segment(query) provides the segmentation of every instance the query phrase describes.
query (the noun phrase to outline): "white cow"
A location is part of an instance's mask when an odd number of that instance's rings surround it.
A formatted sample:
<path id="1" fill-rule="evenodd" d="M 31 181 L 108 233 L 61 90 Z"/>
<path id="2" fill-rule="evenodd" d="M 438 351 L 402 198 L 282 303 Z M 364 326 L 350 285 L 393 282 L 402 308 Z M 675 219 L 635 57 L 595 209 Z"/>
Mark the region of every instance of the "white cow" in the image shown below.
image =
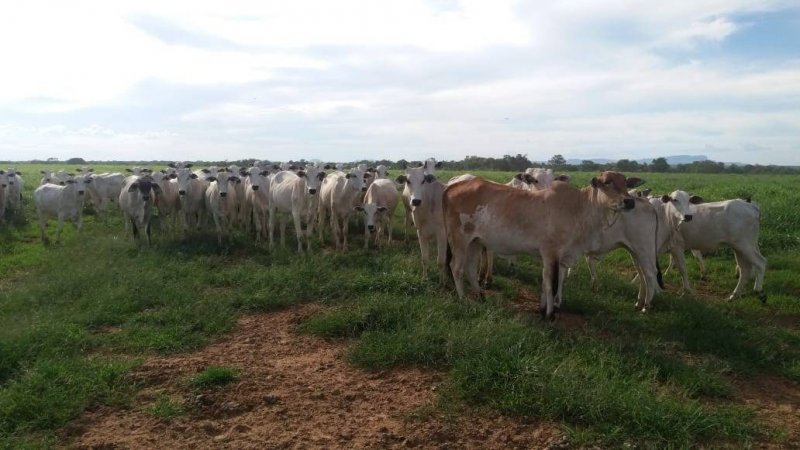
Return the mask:
<path id="1" fill-rule="evenodd" d="M 754 290 L 758 295 L 762 302 L 766 302 L 766 295 L 763 291 L 763 281 L 766 269 L 766 258 L 761 254 L 758 242 L 760 223 L 760 208 L 756 205 L 739 199 L 704 203 L 702 198 L 679 190 L 660 198 L 664 211 L 664 219 L 670 233 L 662 250 L 670 252 L 682 277 L 683 291 L 691 291 L 685 265 L 684 254 L 686 250 L 695 250 L 701 252 L 713 251 L 723 244 L 730 246 L 734 252 L 739 271 L 739 280 L 729 299 L 735 299 L 741 296 L 746 284 L 755 277 Z"/>
<path id="2" fill-rule="evenodd" d="M 102 213 L 107 212 L 109 203 L 117 202 L 126 177 L 120 173 L 103 173 L 92 175 L 93 182 L 88 187 L 89 192 L 95 211 Z"/>
<path id="3" fill-rule="evenodd" d="M 294 224 L 298 246 L 298 252 L 303 253 L 305 244 L 307 251 L 311 252 L 311 245 L 310 238 L 313 232 L 315 213 L 314 209 L 317 204 L 314 200 L 320 190 L 320 184 L 327 178 L 325 172 L 315 165 L 308 165 L 305 170 L 301 170 L 296 173 L 289 171 L 281 171 L 273 176 L 270 186 L 271 196 L 269 206 L 269 236 L 270 248 L 273 248 L 275 222 L 279 215 L 284 216 L 291 215 Z M 281 244 L 285 245 L 284 221 L 282 217 L 281 222 Z M 302 229 L 305 221 L 306 229 Z"/>
<path id="4" fill-rule="evenodd" d="M 8 180 L 4 170 L 0 170 L 0 223 L 4 223 L 5 219 L 5 213 L 7 201 L 7 196 Z"/>
<path id="5" fill-rule="evenodd" d="M 237 218 L 238 212 L 236 208 L 238 202 L 236 189 L 233 187 L 240 178 L 224 169 L 219 171 L 215 177 L 209 177 L 205 180 L 210 182 L 205 192 L 205 205 L 213 220 L 215 227 L 219 244 L 222 244 L 223 235 L 233 231 L 233 226 Z"/>
<path id="6" fill-rule="evenodd" d="M 263 237 L 267 237 L 268 228 L 270 193 L 270 180 L 268 171 L 255 166 L 244 171 L 245 180 L 244 185 L 245 199 L 243 203 L 243 207 L 245 219 L 245 224 L 248 230 L 250 229 L 251 219 L 255 229 L 257 243 Z"/>
<path id="7" fill-rule="evenodd" d="M 375 167 L 374 175 L 375 179 L 388 179 L 389 177 L 389 173 L 387 167 L 384 165 L 379 165 Z"/>
<path id="8" fill-rule="evenodd" d="M 144 231 L 147 241 L 147 245 L 151 245 L 151 227 L 150 223 L 155 196 L 161 193 L 160 187 L 146 172 L 142 171 L 140 176 L 134 175 L 128 176 L 125 180 L 121 191 L 119 195 L 119 204 L 126 222 L 130 224 L 134 241 L 140 244 L 142 239 L 140 233 Z"/>
<path id="9" fill-rule="evenodd" d="M 411 193 L 408 184 L 404 184 L 404 185 L 401 197 L 405 212 L 404 233 L 404 241 L 408 242 L 408 228 L 413 222 L 411 202 Z M 423 163 L 421 163 L 424 173 L 433 175 L 435 176 L 437 169 L 441 168 L 443 164 L 442 162 L 436 162 L 435 158 L 430 158 Z M 403 167 L 404 171 L 408 167 Z"/>
<path id="10" fill-rule="evenodd" d="M 427 173 L 426 165 L 419 167 L 406 169 L 406 173 L 396 178 L 397 183 L 405 184 L 404 195 L 408 191 L 409 200 L 413 221 L 417 229 L 422 261 L 422 272 L 423 278 L 427 278 L 427 267 L 430 256 L 430 242 L 435 239 L 437 248 L 437 264 L 439 268 L 439 277 L 442 284 L 446 281 L 446 260 L 447 238 L 444 225 L 442 205 L 442 195 L 446 186 L 438 181 L 433 173 Z"/>
<path id="11" fill-rule="evenodd" d="M 45 169 L 40 171 L 43 176 L 40 182 L 40 186 L 49 183 L 61 185 L 61 184 L 66 182 L 66 180 L 70 178 L 69 174 L 62 170 L 57 172 L 53 172 L 49 170 Z"/>
<path id="12" fill-rule="evenodd" d="M 179 198 L 179 208 L 184 234 L 188 233 L 191 229 L 198 230 L 204 226 L 206 222 L 205 191 L 208 185 L 206 181 L 201 180 L 197 174 L 191 171 L 191 164 L 186 164 L 185 167 L 177 169 L 178 190 Z"/>
<path id="13" fill-rule="evenodd" d="M 554 176 L 552 169 L 547 168 L 528 168 L 524 173 L 531 175 L 532 179 L 528 184 L 530 190 L 536 191 L 548 189 L 554 181 L 561 181 L 568 182 L 572 177 L 565 175 Z"/>
<path id="14" fill-rule="evenodd" d="M 46 231 L 48 221 L 52 218 L 58 220 L 58 225 L 55 242 L 59 242 L 65 219 L 71 221 L 80 233 L 82 225 L 82 211 L 83 201 L 86 185 L 92 182 L 91 176 L 79 176 L 65 180 L 64 185 L 47 183 L 38 187 L 34 192 L 34 200 L 43 242 L 48 242 Z"/>
<path id="15" fill-rule="evenodd" d="M 357 167 L 351 169 L 347 174 L 337 171 L 324 179 L 321 188 L 321 194 L 319 206 L 319 216 L 320 236 L 322 236 L 322 228 L 327 214 L 330 218 L 330 224 L 336 250 L 347 250 L 347 238 L 349 227 L 349 217 L 353 210 L 355 200 L 361 193 L 366 191 L 365 177 L 370 176 Z"/>
<path id="16" fill-rule="evenodd" d="M 8 209 L 17 214 L 23 214 L 24 211 L 22 205 L 22 193 L 24 189 L 24 180 L 17 170 L 14 168 L 9 168 L 5 173 L 7 180 L 7 190 L 6 195 L 7 209 Z"/>
<path id="17" fill-rule="evenodd" d="M 178 220 L 180 211 L 179 188 L 175 168 L 169 171 L 165 170 L 154 172 L 152 176 L 153 180 L 159 187 L 160 191 L 155 198 L 155 204 L 158 210 L 160 223 L 166 226 L 168 224 L 174 234 L 178 231 Z"/>
<path id="18" fill-rule="evenodd" d="M 368 189 L 365 196 L 364 205 L 355 207 L 357 210 L 365 213 L 365 225 L 364 248 L 367 249 L 369 245 L 370 233 L 374 233 L 374 240 L 376 245 L 380 247 L 380 240 L 384 230 L 388 230 L 388 243 L 392 243 L 392 221 L 395 210 L 399 201 L 399 196 L 394 181 L 383 179 L 379 179 L 374 181 Z"/>

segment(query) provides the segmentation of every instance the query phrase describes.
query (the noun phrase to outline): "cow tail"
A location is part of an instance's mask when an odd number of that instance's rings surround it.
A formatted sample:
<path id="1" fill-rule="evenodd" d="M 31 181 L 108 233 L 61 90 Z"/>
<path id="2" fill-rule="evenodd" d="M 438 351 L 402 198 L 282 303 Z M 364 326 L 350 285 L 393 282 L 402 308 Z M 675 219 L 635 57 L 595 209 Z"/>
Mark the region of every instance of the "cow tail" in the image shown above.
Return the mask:
<path id="1" fill-rule="evenodd" d="M 553 299 L 555 299 L 558 294 L 559 278 L 560 264 L 557 259 L 553 264 L 551 279 L 552 285 L 552 291 Z"/>
<path id="2" fill-rule="evenodd" d="M 659 221 L 657 213 L 654 208 L 654 214 L 656 217 L 656 222 L 655 220 L 656 225 L 655 242 L 654 241 L 655 247 L 655 259 L 657 272 L 656 276 L 659 287 L 663 290 L 665 287 L 663 280 L 663 276 L 659 261 L 658 243 L 659 229 Z"/>

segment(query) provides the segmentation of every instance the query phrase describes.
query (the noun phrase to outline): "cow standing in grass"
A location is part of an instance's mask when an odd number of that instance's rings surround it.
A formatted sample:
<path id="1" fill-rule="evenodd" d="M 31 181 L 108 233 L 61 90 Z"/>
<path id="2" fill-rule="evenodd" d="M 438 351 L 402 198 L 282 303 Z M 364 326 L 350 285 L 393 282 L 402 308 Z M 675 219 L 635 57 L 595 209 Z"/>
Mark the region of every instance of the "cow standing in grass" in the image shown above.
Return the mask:
<path id="1" fill-rule="evenodd" d="M 364 204 L 356 207 L 356 211 L 362 211 L 365 215 L 365 225 L 364 246 L 365 250 L 369 247 L 370 235 L 374 234 L 375 245 L 380 246 L 382 235 L 384 231 L 388 231 L 388 243 L 392 243 L 392 221 L 399 199 L 398 193 L 394 181 L 384 179 L 374 180 L 368 189 L 364 200 Z"/>
<path id="2" fill-rule="evenodd" d="M 71 221 L 80 233 L 82 225 L 82 212 L 86 185 L 92 182 L 91 177 L 83 175 L 81 176 L 68 178 L 63 185 L 47 183 L 38 187 L 34 192 L 34 201 L 36 208 L 38 220 L 41 231 L 42 242 L 49 242 L 46 231 L 49 219 L 58 219 L 58 225 L 55 242 L 59 243 L 65 220 Z"/>
<path id="3" fill-rule="evenodd" d="M 139 176 L 133 175 L 126 178 L 119 196 L 119 204 L 126 222 L 130 224 L 134 241 L 141 244 L 141 232 L 145 233 L 148 245 L 151 245 L 151 226 L 152 208 L 154 204 L 154 196 L 161 193 L 159 185 L 148 175 Z"/>
<path id="4" fill-rule="evenodd" d="M 212 217 L 216 230 L 218 242 L 221 246 L 223 238 L 223 235 L 232 233 L 238 214 L 237 206 L 238 202 L 237 192 L 234 186 L 239 180 L 237 176 L 232 174 L 225 169 L 219 170 L 216 176 L 206 178 L 210 183 L 205 192 L 205 201 L 206 209 Z"/>
<path id="5" fill-rule="evenodd" d="M 271 196 L 269 206 L 269 242 L 270 248 L 274 248 L 274 233 L 275 223 L 280 217 L 281 221 L 281 244 L 285 247 L 285 216 L 291 216 L 294 224 L 299 253 L 304 253 L 304 243 L 306 251 L 311 252 L 311 244 L 310 239 L 313 233 L 316 203 L 313 198 L 319 195 L 320 185 L 327 177 L 325 172 L 315 165 L 308 165 L 304 170 L 300 170 L 296 173 L 289 171 L 279 171 L 272 179 L 270 186 Z"/>

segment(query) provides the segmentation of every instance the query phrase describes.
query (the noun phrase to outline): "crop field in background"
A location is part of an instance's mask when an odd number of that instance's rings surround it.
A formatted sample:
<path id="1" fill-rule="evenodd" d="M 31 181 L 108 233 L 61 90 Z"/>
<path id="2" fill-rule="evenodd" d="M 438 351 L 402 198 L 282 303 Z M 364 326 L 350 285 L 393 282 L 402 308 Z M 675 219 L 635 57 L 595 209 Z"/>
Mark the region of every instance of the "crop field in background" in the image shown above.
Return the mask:
<path id="1" fill-rule="evenodd" d="M 627 443 L 657 448 L 718 445 L 739 447 L 755 443 L 785 444 L 798 422 L 763 421 L 741 398 L 741 386 L 777 381 L 800 390 L 800 200 L 797 176 L 638 174 L 659 195 L 679 188 L 710 201 L 748 196 L 762 208 L 761 249 L 768 262 L 764 288 L 770 299 L 764 306 L 751 293 L 733 302 L 724 301 L 736 285 L 733 255 L 727 248 L 708 256 L 709 280 L 700 280 L 696 262 L 687 254 L 690 278 L 697 295 L 678 296 L 679 276 L 673 271 L 665 276 L 667 289 L 645 316 L 633 310 L 637 287 L 629 282 L 635 272 L 625 251 L 612 252 L 601 264 L 599 285 L 593 291 L 584 262 L 566 284 L 562 314 L 570 319 L 544 324 L 534 312 L 538 304 L 541 267 L 536 259 L 523 257 L 515 267 L 498 261 L 495 281 L 483 300 L 459 301 L 451 286 L 439 287 L 435 269 L 423 281 L 415 236 L 403 244 L 402 205 L 396 211 L 394 244 L 379 250 L 362 250 L 362 225 L 352 226 L 349 252 L 333 253 L 329 240 L 306 257 L 296 255 L 293 233 L 288 233 L 287 248 L 270 251 L 242 232 L 229 244 L 219 247 L 212 233 L 195 234 L 185 239 L 154 232 L 154 246 L 140 249 L 126 235 L 118 212 L 101 219 L 87 212 L 81 236 L 67 223 L 60 245 L 42 245 L 31 199 L 42 165 L 17 165 L 25 179 L 25 218 L 10 218 L 0 229 L 0 439 L 7 447 L 60 445 L 58 431 L 88 409 L 100 404 L 130 409 L 138 385 L 125 375 L 149 355 L 190 351 L 235 328 L 237 316 L 313 302 L 325 307 L 299 325 L 296 332 L 354 340 L 346 358 L 367 371 L 412 366 L 441 370 L 448 375 L 440 407 L 488 408 L 521 419 L 544 418 L 561 424 L 569 433 L 571 444 L 617 447 Z M 223 383 L 242 375 L 218 368 L 189 383 Z M 193 414 L 166 402 L 153 410 L 162 415 Z M 572 173 L 572 184 L 585 187 L 594 173 Z M 475 172 L 490 179 L 506 183 L 514 173 Z M 439 178 L 445 182 L 457 172 L 439 171 Z M 120 167 L 93 166 L 99 172 Z"/>

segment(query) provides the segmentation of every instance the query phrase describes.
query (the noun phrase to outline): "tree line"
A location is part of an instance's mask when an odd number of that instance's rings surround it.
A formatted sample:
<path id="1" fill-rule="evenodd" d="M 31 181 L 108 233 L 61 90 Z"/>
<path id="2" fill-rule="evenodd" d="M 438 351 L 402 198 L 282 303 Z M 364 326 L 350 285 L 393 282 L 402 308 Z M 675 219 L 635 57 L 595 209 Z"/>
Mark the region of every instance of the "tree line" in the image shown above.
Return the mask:
<path id="1" fill-rule="evenodd" d="M 691 163 L 670 165 L 665 157 L 658 157 L 647 163 L 626 159 L 621 159 L 615 162 L 599 163 L 589 160 L 583 160 L 578 164 L 568 164 L 563 155 L 557 154 L 545 162 L 535 162 L 530 160 L 527 155 L 517 154 L 515 155 L 505 155 L 501 158 L 474 156 L 467 156 L 461 160 L 444 161 L 445 167 L 452 170 L 468 171 L 472 170 L 523 171 L 530 167 L 547 167 L 557 171 L 566 172 L 577 171 L 592 172 L 608 170 L 615 170 L 623 172 L 664 172 L 687 173 L 784 174 L 800 174 L 800 167 L 788 166 L 750 164 L 740 165 L 727 164 L 710 160 L 696 161 Z M 147 166 L 165 165 L 171 161 L 88 161 L 77 157 L 62 161 L 52 158 L 45 160 L 24 161 L 30 163 L 56 166 L 60 163 L 73 164 L 138 165 Z M 395 170 L 417 164 L 421 161 L 400 159 L 396 161 L 386 159 L 382 160 L 364 160 L 351 162 L 351 164 L 365 163 L 371 166 L 383 165 Z M 225 166 L 230 165 L 251 166 L 257 159 L 243 159 L 232 161 L 196 161 L 197 165 L 210 165 Z M 299 165 L 304 165 L 313 161 L 301 159 L 288 162 Z M 2 161 L 0 164 L 14 164 L 10 161 Z"/>

